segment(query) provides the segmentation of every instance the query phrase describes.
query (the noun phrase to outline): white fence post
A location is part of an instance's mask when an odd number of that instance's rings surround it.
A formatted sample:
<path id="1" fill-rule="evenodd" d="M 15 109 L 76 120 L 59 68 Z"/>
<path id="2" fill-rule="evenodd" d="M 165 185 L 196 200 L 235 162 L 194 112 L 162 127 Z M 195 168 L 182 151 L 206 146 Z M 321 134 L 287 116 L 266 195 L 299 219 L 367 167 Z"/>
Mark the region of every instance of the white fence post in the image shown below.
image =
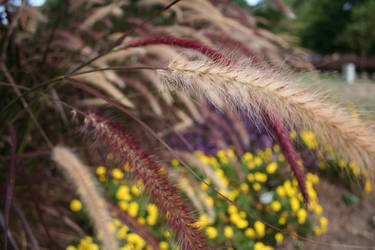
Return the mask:
<path id="1" fill-rule="evenodd" d="M 344 64 L 342 69 L 343 77 L 347 83 L 348 82 L 349 84 L 353 84 L 355 80 L 356 76 L 355 65 L 354 63 L 346 63 L 348 64 Z"/>

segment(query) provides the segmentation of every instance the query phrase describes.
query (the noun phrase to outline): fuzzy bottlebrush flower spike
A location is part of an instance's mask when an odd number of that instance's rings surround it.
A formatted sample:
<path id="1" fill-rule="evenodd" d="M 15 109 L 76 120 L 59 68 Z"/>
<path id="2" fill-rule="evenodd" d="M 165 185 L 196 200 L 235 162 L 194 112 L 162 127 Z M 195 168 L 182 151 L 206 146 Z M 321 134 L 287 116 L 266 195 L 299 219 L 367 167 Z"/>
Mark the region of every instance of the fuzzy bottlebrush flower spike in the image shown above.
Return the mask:
<path id="1" fill-rule="evenodd" d="M 98 236 L 102 241 L 102 248 L 108 250 L 118 250 L 118 243 L 114 235 L 110 230 L 109 226 L 111 222 L 111 218 L 108 212 L 105 201 L 98 190 L 98 186 L 95 181 L 87 166 L 86 166 L 67 148 L 58 146 L 53 149 L 52 158 L 62 170 L 65 175 L 74 185 L 78 191 L 80 197 L 83 202 L 88 213 L 93 223 Z"/>
<path id="2" fill-rule="evenodd" d="M 174 61 L 169 66 L 167 71 L 160 71 L 168 87 L 190 91 L 203 95 L 217 106 L 210 93 L 215 93 L 232 106 L 256 115 L 262 120 L 262 110 L 275 110 L 281 122 L 295 128 L 305 127 L 310 129 L 318 135 L 322 143 L 331 146 L 334 151 L 344 158 L 354 160 L 361 166 L 364 173 L 368 172 L 373 177 L 375 172 L 373 166 L 375 159 L 375 133 L 368 128 L 365 123 L 352 118 L 341 108 L 334 104 L 326 102 L 323 97 L 317 94 L 310 94 L 306 90 L 280 74 L 269 70 L 256 68 L 253 64 L 227 66 L 205 61 L 194 61 L 186 63 Z"/>
<path id="3" fill-rule="evenodd" d="M 90 126 L 94 127 L 95 137 L 106 145 L 108 150 L 114 154 L 122 163 L 127 163 L 131 174 L 138 180 L 142 180 L 146 190 L 157 205 L 163 212 L 167 220 L 169 227 L 174 231 L 182 249 L 209 249 L 205 243 L 203 235 L 198 228 L 193 225 L 195 221 L 192 216 L 192 212 L 184 203 L 180 196 L 177 188 L 169 182 L 166 174 L 152 158 L 151 156 L 139 149 L 138 145 L 129 134 L 128 134 L 119 126 L 91 112 L 85 119 L 86 130 Z"/>
<path id="4" fill-rule="evenodd" d="M 295 177 L 297 181 L 305 203 L 307 206 L 309 201 L 309 196 L 306 187 L 305 177 L 302 169 L 299 163 L 300 159 L 299 155 L 294 148 L 291 140 L 289 137 L 287 129 L 285 127 L 271 111 L 264 111 L 263 114 L 264 120 L 267 127 L 270 131 L 276 138 L 280 145 L 280 147 L 290 166 Z"/>

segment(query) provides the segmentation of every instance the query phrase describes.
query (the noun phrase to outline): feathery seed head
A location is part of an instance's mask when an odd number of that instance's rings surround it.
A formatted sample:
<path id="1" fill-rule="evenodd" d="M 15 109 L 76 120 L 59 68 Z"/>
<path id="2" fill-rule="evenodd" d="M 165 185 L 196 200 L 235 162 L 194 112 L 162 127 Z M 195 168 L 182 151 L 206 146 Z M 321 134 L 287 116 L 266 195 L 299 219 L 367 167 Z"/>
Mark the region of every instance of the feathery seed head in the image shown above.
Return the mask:
<path id="1" fill-rule="evenodd" d="M 94 227 L 98 235 L 102 240 L 103 249 L 114 250 L 118 250 L 118 242 L 108 226 L 111 222 L 111 218 L 108 212 L 105 201 L 98 190 L 98 186 L 94 178 L 88 168 L 67 148 L 59 146 L 57 146 L 53 149 L 52 158 L 62 170 L 66 177 L 74 184 L 83 203 L 94 225 Z"/>
<path id="2" fill-rule="evenodd" d="M 165 172 L 159 170 L 161 169 L 154 159 L 152 159 L 150 155 L 140 149 L 138 145 L 129 134 L 128 134 L 119 126 L 91 112 L 85 120 L 85 126 L 93 126 L 96 137 L 120 160 L 127 163 L 129 167 L 129 172 L 136 178 L 143 181 L 145 189 L 150 195 L 157 205 L 165 215 L 168 224 L 174 231 L 182 249 L 209 249 L 205 243 L 203 235 L 198 228 L 193 225 L 195 221 L 192 216 L 192 211 L 186 206 L 181 198 L 177 188 L 170 183 Z"/>
<path id="3" fill-rule="evenodd" d="M 305 127 L 317 134 L 321 142 L 326 145 L 331 145 L 332 149 L 342 157 L 346 159 L 350 158 L 362 166 L 362 170 L 367 170 L 373 178 L 375 169 L 371 168 L 375 159 L 375 133 L 368 128 L 362 121 L 354 119 L 337 105 L 326 101 L 318 94 L 312 94 L 292 81 L 273 71 L 257 68 L 252 65 L 236 65 L 228 66 L 210 62 L 196 61 L 182 63 L 175 61 L 168 66 L 169 70 L 161 73 L 167 87 L 191 92 L 201 95 L 220 108 L 220 105 L 213 96 L 219 97 L 221 101 L 245 111 L 263 121 L 262 110 L 276 110 L 281 123 L 290 125 L 294 129 Z"/>

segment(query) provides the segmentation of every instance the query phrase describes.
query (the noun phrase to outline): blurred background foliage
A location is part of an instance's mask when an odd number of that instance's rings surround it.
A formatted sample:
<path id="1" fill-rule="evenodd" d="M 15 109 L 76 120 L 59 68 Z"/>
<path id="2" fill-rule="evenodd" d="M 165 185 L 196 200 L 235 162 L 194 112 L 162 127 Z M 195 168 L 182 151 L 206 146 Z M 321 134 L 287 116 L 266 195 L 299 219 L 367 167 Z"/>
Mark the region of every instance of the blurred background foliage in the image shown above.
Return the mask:
<path id="1" fill-rule="evenodd" d="M 295 13 L 296 19 L 287 18 L 276 6 L 271 4 L 267 1 L 263 1 L 257 4 L 253 9 L 256 16 L 263 17 L 265 21 L 259 25 L 278 33 L 284 33 L 293 35 L 299 38 L 298 46 L 299 45 L 321 54 L 338 53 L 355 53 L 364 56 L 375 52 L 375 18 L 373 14 L 375 10 L 375 2 L 372 0 L 337 0 L 333 1 L 327 0 L 285 0 L 284 3 Z"/>

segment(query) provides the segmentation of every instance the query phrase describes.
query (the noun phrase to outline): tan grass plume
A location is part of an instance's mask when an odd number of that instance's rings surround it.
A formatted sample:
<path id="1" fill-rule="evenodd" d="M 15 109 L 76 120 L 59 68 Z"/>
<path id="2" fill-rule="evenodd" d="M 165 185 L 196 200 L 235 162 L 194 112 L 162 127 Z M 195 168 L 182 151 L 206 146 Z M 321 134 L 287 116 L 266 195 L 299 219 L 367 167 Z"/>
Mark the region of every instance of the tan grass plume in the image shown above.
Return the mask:
<path id="1" fill-rule="evenodd" d="M 216 105 L 220 107 L 211 97 L 214 92 L 224 101 L 233 107 L 246 111 L 250 114 L 262 119 L 262 108 L 275 110 L 283 123 L 297 129 L 302 127 L 310 129 L 317 134 L 323 144 L 330 145 L 335 152 L 345 159 L 351 159 L 361 166 L 364 173 L 369 172 L 372 177 L 375 172 L 373 166 L 375 159 L 375 134 L 366 123 L 352 118 L 344 109 L 335 104 L 327 102 L 323 96 L 317 93 L 310 93 L 307 88 L 301 86 L 293 80 L 274 71 L 258 68 L 251 64 L 227 66 L 221 64 L 204 61 L 181 62 L 175 61 L 168 66 L 169 71 L 162 71 L 162 76 L 166 83 L 167 87 L 180 89 L 202 95 Z"/>
<path id="2" fill-rule="evenodd" d="M 108 212 L 105 201 L 98 190 L 98 186 L 95 181 L 87 166 L 84 165 L 70 149 L 61 146 L 57 146 L 53 149 L 52 158 L 60 168 L 68 180 L 75 186 L 89 216 L 92 221 L 97 234 L 101 240 L 103 249 L 108 250 L 118 250 L 118 243 L 114 235 L 110 230 L 109 226 L 111 222 L 111 218 Z"/>

